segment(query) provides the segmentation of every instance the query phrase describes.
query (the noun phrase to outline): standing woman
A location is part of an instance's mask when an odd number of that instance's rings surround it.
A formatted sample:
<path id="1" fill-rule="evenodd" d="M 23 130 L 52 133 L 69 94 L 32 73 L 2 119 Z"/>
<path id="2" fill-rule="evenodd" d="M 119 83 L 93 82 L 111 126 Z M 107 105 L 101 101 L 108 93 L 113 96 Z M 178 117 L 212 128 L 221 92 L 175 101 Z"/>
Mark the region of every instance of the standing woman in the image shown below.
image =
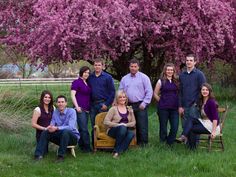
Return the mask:
<path id="1" fill-rule="evenodd" d="M 40 102 L 39 106 L 34 109 L 32 119 L 32 127 L 36 129 L 36 140 L 38 144 L 40 138 L 41 132 L 47 130 L 47 128 L 50 124 L 52 118 L 53 110 L 54 112 L 53 101 L 53 97 L 50 91 L 45 90 L 41 93 Z"/>
<path id="2" fill-rule="evenodd" d="M 160 138 L 160 142 L 165 142 L 169 145 L 171 145 L 174 143 L 178 129 L 179 118 L 178 109 L 178 82 L 177 78 L 175 74 L 175 68 L 174 64 L 170 63 L 167 63 L 164 67 L 163 71 L 160 78 L 157 83 L 154 92 L 154 97 L 157 102 L 157 110 L 159 118 L 160 128 L 159 134 Z M 169 120 L 170 126 L 170 131 L 168 135 L 167 131 L 167 126 Z"/>
<path id="3" fill-rule="evenodd" d="M 90 107 L 90 99 L 91 89 L 87 83 L 87 80 L 89 76 L 90 72 L 90 71 L 89 67 L 85 66 L 84 66 L 80 68 L 79 77 L 78 79 L 73 81 L 71 87 L 71 95 L 72 101 L 77 112 L 77 122 L 81 136 L 80 140 L 79 141 L 79 145 L 82 151 L 85 152 L 89 152 L 91 151 L 90 144 L 90 138 L 88 128 L 88 119 Z"/>
<path id="4" fill-rule="evenodd" d="M 133 110 L 132 107 L 128 107 L 127 105 L 128 101 L 128 97 L 127 96 L 123 90 L 119 90 L 117 93 L 116 98 L 116 106 L 111 107 L 108 112 L 104 120 L 104 124 L 108 126 L 109 127 L 107 133 L 108 135 L 116 140 L 113 155 L 114 158 L 117 158 L 121 152 L 123 152 L 128 149 L 128 147 L 134 136 L 134 133 L 130 130 L 129 129 L 130 127 L 134 127 L 136 123 Z"/>
<path id="5" fill-rule="evenodd" d="M 190 149 L 195 149 L 196 147 L 198 134 L 211 134 L 211 138 L 214 139 L 220 132 L 219 119 L 218 110 L 217 112 L 218 105 L 214 97 L 213 93 L 212 88 L 208 83 L 204 83 L 201 88 L 201 92 L 200 101 L 199 107 L 201 111 L 201 118 L 195 119 L 190 117 L 187 121 L 182 134 L 180 138 L 177 140 L 184 142 L 189 142 L 187 143 Z"/>

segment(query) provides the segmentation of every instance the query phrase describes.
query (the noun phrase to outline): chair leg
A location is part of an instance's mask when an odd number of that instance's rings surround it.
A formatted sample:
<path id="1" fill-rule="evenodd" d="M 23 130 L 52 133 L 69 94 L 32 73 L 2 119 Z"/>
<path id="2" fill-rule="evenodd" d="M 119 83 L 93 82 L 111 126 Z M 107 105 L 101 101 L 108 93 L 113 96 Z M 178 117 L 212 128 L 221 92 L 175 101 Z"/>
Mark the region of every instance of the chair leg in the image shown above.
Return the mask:
<path id="1" fill-rule="evenodd" d="M 222 136 L 220 136 L 220 142 L 222 151 L 224 151 L 224 147 L 223 140 Z"/>
<path id="2" fill-rule="evenodd" d="M 212 148 L 212 141 L 213 141 L 211 137 L 209 135 L 208 144 L 209 142 L 208 147 L 208 151 L 210 152 Z"/>
<path id="3" fill-rule="evenodd" d="M 69 148 L 73 157 L 76 157 L 75 150 L 75 146 L 67 146 L 67 148 Z"/>

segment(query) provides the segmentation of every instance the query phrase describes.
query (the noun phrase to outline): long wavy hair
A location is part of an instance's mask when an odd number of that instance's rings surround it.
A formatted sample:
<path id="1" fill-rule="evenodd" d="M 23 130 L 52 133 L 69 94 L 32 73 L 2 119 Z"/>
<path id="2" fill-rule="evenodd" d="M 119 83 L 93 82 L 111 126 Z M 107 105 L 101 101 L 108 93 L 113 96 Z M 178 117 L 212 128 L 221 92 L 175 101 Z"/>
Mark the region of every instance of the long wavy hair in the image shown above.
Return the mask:
<path id="1" fill-rule="evenodd" d="M 176 73 L 175 65 L 172 63 L 166 63 L 164 66 L 163 70 L 160 76 L 161 81 L 163 81 L 165 83 L 167 80 L 167 74 L 166 76 L 167 67 L 172 67 L 174 72 L 172 77 L 172 81 L 174 82 L 177 87 L 179 87 L 179 81 L 177 76 Z"/>
<path id="2" fill-rule="evenodd" d="M 214 99 L 218 107 L 218 103 L 216 102 L 212 87 L 211 85 L 207 83 L 203 83 L 201 87 L 201 90 L 204 86 L 205 87 L 209 90 L 209 94 L 208 99 Z M 199 104 L 200 108 L 201 108 L 204 102 L 204 98 L 202 94 L 200 94 Z"/>
<path id="3" fill-rule="evenodd" d="M 49 112 L 53 112 L 54 109 L 53 104 L 53 96 L 51 92 L 47 90 L 43 90 L 45 91 L 42 91 L 40 98 L 40 102 L 39 107 L 42 109 L 44 109 L 44 101 L 43 100 L 45 95 L 48 94 L 51 98 L 51 100 L 48 106 L 48 110 Z"/>

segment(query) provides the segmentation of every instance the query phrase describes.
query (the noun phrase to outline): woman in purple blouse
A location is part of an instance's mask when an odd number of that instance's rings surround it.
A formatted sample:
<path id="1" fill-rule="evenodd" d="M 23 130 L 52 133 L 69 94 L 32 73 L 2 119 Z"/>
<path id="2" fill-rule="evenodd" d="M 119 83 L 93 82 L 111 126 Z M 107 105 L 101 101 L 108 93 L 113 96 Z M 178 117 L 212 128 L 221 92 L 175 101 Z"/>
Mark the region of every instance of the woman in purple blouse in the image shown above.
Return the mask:
<path id="1" fill-rule="evenodd" d="M 204 83 L 201 88 L 201 92 L 199 108 L 201 113 L 201 117 L 197 119 L 195 118 L 189 118 L 184 128 L 183 132 L 181 136 L 178 140 L 187 143 L 188 147 L 191 149 L 195 149 L 196 147 L 198 134 L 203 134 L 201 133 L 207 134 L 211 134 L 211 138 L 213 139 L 220 133 L 219 118 L 217 109 L 218 107 L 216 100 L 215 100 L 213 95 L 212 88 L 208 83 Z"/>
<path id="2" fill-rule="evenodd" d="M 175 68 L 174 64 L 170 63 L 167 63 L 164 67 L 163 71 L 160 78 L 157 83 L 154 91 L 154 95 L 153 95 L 157 102 L 157 110 L 159 118 L 160 127 L 159 134 L 160 138 L 160 142 L 164 142 L 168 144 L 168 145 L 172 145 L 174 143 L 178 129 L 179 118 L 178 109 L 178 82 L 177 78 L 175 74 Z M 168 134 L 167 130 L 167 127 L 168 121 L 170 124 L 170 130 Z"/>
<path id="3" fill-rule="evenodd" d="M 75 109 L 77 113 L 77 122 L 81 136 L 80 140 L 79 141 L 79 145 L 82 151 L 85 152 L 89 152 L 91 151 L 90 144 L 90 138 L 88 128 L 88 119 L 90 107 L 90 99 L 91 89 L 87 83 L 87 80 L 89 76 L 90 72 L 90 71 L 89 67 L 85 66 L 84 66 L 80 68 L 79 77 L 78 79 L 73 81 L 71 87 L 71 96 Z"/>

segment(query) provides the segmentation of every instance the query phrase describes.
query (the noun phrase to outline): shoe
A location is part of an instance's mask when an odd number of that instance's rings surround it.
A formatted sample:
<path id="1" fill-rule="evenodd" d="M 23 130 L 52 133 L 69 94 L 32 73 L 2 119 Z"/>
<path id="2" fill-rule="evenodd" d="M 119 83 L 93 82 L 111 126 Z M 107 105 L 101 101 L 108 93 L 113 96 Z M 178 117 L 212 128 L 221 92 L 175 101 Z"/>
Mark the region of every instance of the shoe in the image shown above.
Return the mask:
<path id="1" fill-rule="evenodd" d="M 113 158 L 117 159 L 119 156 L 119 154 L 117 152 L 113 154 Z"/>
<path id="2" fill-rule="evenodd" d="M 56 160 L 56 163 L 59 163 L 64 161 L 64 157 L 62 156 L 58 156 Z"/>
<path id="3" fill-rule="evenodd" d="M 41 156 L 34 156 L 34 160 L 37 161 L 39 161 L 43 159 L 43 156 L 39 155 Z"/>
<path id="4" fill-rule="evenodd" d="M 183 135 L 180 136 L 182 137 L 176 138 L 176 142 L 181 143 L 182 143 L 186 144 L 187 142 L 187 137 L 186 137 Z"/>

